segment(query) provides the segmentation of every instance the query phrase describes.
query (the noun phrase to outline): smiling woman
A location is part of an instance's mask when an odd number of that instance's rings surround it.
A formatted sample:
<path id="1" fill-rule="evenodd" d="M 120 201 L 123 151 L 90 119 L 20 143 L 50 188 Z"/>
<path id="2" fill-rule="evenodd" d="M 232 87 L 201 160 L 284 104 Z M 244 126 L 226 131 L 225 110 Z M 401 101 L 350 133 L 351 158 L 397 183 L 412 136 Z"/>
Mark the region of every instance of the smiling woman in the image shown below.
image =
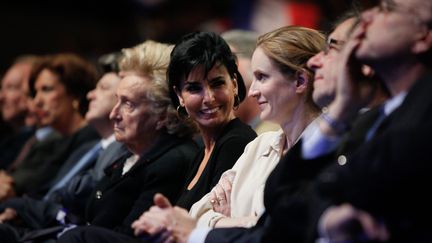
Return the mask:
<path id="1" fill-rule="evenodd" d="M 234 111 L 245 97 L 246 91 L 242 77 L 238 70 L 235 57 L 226 42 L 219 36 L 213 33 L 205 32 L 196 32 L 184 36 L 174 48 L 168 70 L 168 76 L 172 102 L 177 108 L 179 112 L 187 113 L 188 118 L 197 124 L 204 144 L 204 148 L 197 159 L 193 169 L 190 174 L 184 191 L 176 205 L 189 209 L 193 203 L 197 201 L 215 186 L 223 172 L 231 168 L 242 153 L 245 147 L 256 135 L 254 131 L 235 117 Z"/>

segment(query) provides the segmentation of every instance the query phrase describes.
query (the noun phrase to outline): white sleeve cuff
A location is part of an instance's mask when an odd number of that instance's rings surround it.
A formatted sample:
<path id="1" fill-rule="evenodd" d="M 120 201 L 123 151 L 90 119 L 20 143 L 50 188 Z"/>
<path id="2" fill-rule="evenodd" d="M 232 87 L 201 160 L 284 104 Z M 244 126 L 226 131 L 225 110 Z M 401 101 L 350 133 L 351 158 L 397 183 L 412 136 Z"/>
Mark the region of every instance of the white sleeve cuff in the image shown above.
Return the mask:
<path id="1" fill-rule="evenodd" d="M 212 228 L 206 227 L 197 227 L 199 228 L 195 228 L 191 233 L 187 241 L 187 243 L 204 243 L 206 238 L 208 234 Z"/>

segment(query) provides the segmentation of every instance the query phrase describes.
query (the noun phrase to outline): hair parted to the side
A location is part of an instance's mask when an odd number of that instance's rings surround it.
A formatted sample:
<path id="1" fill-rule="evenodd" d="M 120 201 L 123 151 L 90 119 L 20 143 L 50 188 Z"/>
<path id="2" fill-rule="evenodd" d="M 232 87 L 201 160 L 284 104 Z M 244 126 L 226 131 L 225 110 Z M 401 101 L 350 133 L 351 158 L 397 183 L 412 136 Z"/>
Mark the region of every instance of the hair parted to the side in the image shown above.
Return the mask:
<path id="1" fill-rule="evenodd" d="M 310 58 L 324 49 L 325 45 L 325 36 L 317 30 L 298 26 L 285 26 L 262 35 L 258 39 L 257 44 L 257 48 L 260 47 L 264 52 L 278 68 L 282 73 L 290 77 L 298 72 L 304 72 L 308 77 L 312 82 L 314 78 L 313 73 L 307 66 L 307 62 Z M 313 85 L 308 85 L 308 88 L 306 100 L 309 104 L 318 110 L 318 107 L 313 102 L 312 97 Z"/>
<path id="2" fill-rule="evenodd" d="M 228 45 L 222 37 L 212 32 L 196 32 L 184 35 L 175 46 L 171 54 L 171 58 L 167 74 L 169 83 L 170 95 L 173 105 L 177 107 L 180 104 L 174 88 L 175 87 L 180 90 L 182 81 L 186 79 L 190 72 L 196 67 L 201 65 L 204 69 L 204 75 L 207 75 L 208 73 L 214 65 L 221 65 L 225 66 L 229 74 L 232 79 L 236 78 L 238 90 L 239 101 L 242 102 L 246 95 L 246 89 L 241 75 L 238 70 L 235 56 L 231 51 Z"/>
<path id="3" fill-rule="evenodd" d="M 145 93 L 146 97 L 151 103 L 151 109 L 154 114 L 164 118 L 164 125 L 168 133 L 182 137 L 183 136 L 191 136 L 196 130 L 195 125 L 188 121 L 182 120 L 178 118 L 176 108 L 172 105 L 169 93 L 168 83 L 166 79 L 167 68 L 170 60 L 170 53 L 174 46 L 168 44 L 160 43 L 150 40 L 148 40 L 143 43 L 131 48 L 122 49 L 123 56 L 120 62 L 120 71 L 133 71 L 148 78 L 151 83 L 151 88 Z"/>
<path id="4" fill-rule="evenodd" d="M 89 62 L 75 54 L 66 53 L 57 54 L 44 56 L 38 59 L 32 70 L 29 81 L 31 94 L 34 96 L 36 92 L 34 87 L 36 79 L 41 72 L 46 69 L 58 76 L 59 80 L 65 87 L 67 93 L 76 98 L 79 102 L 79 113 L 84 116 L 88 109 L 89 102 L 87 98 L 87 93 L 91 90 L 95 88 L 98 78 L 98 73 L 96 67 Z"/>

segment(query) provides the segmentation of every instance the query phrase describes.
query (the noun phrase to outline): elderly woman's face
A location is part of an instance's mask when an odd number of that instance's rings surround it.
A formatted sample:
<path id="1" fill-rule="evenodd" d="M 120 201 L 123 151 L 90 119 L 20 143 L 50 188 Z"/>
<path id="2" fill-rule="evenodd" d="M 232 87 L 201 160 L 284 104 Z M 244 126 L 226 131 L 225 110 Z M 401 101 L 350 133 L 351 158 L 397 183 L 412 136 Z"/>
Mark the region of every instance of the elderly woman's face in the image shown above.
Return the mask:
<path id="1" fill-rule="evenodd" d="M 207 77 L 204 77 L 204 71 L 202 66 L 197 67 L 191 71 L 186 79 L 181 84 L 180 90 L 177 94 L 181 105 L 184 105 L 191 119 L 195 121 L 201 129 L 214 128 L 225 124 L 234 118 L 233 106 L 234 104 L 234 97 L 237 92 L 237 82 L 231 78 L 225 66 L 221 65 L 215 65 L 208 73 Z"/>
<path id="2" fill-rule="evenodd" d="M 117 102 L 110 114 L 110 119 L 114 121 L 114 132 L 117 141 L 125 143 L 126 145 L 138 147 L 145 137 L 153 134 L 156 129 L 157 122 L 161 119 L 155 115 L 151 108 L 151 101 L 147 99 L 146 94 L 147 91 L 150 87 L 150 83 L 149 79 L 143 76 L 132 74 L 126 74 L 122 79 L 119 84 L 116 92 Z"/>
<path id="3" fill-rule="evenodd" d="M 60 129 L 70 122 L 70 115 L 78 111 L 74 109 L 72 104 L 74 99 L 73 97 L 67 94 L 65 86 L 59 81 L 59 77 L 55 74 L 45 68 L 38 76 L 35 82 L 34 86 L 36 93 L 34 101 L 35 109 L 38 118 L 41 126 L 51 126 L 59 131 Z"/>

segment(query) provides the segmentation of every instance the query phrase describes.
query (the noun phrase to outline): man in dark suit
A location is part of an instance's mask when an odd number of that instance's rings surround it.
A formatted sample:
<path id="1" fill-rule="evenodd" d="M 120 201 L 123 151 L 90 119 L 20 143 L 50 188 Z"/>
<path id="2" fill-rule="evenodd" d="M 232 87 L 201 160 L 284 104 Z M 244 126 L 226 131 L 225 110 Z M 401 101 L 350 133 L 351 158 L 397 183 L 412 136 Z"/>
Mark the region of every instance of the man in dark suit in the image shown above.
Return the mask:
<path id="1" fill-rule="evenodd" d="M 35 122 L 31 119 L 26 120 L 28 113 L 27 101 L 28 102 L 29 87 L 28 83 L 31 70 L 33 64 L 37 58 L 28 56 L 20 58 L 11 65 L 1 80 L 0 99 L 0 114 L 7 128 L 0 138 L 0 169 L 7 169 L 11 163 L 15 160 L 21 149 L 28 139 L 33 135 Z"/>
<path id="2" fill-rule="evenodd" d="M 415 242 L 425 242 L 431 238 L 425 236 L 425 220 L 430 214 L 430 206 L 413 202 L 412 198 L 417 198 L 422 195 L 417 190 L 413 193 L 410 179 L 425 190 L 427 178 L 424 170 L 428 171 L 425 155 L 425 135 L 418 141 L 407 133 L 423 128 L 425 134 L 430 134 L 430 120 L 432 115 L 431 78 L 428 74 L 430 70 L 432 5 L 431 1 L 411 0 L 407 1 L 397 0 L 389 2 L 384 0 L 375 8 L 364 13 L 359 27 L 353 34 L 353 38 L 344 46 L 344 52 L 336 61 L 334 68 L 341 68 L 338 73 L 338 86 L 335 99 L 329 106 L 320 126 L 320 132 L 332 141 L 346 130 L 350 121 L 356 116 L 366 97 L 362 83 L 356 83 L 348 77 L 359 62 L 369 64 L 382 79 L 389 90 L 392 98 L 383 108 L 385 117 L 365 143 L 352 156 L 340 155 L 335 162 L 325 164 L 318 161 L 331 161 L 322 156 L 333 147 L 323 144 L 319 150 L 312 146 L 312 152 L 307 158 L 307 142 L 305 138 L 281 161 L 267 181 L 265 197 L 266 212 L 255 227 L 248 229 L 235 228 L 210 230 L 204 242 L 314 242 L 310 237 L 316 229 L 318 217 L 328 205 L 347 202 L 371 214 L 371 218 L 384 223 L 388 228 L 385 234 L 368 235 L 354 220 L 346 224 L 335 224 L 350 230 L 355 230 L 356 234 L 346 230 L 337 231 L 335 235 L 326 235 L 332 240 L 355 240 L 359 232 L 363 240 L 384 240 L 408 242 L 410 238 Z M 410 163 L 408 154 L 421 151 L 423 155 L 415 157 L 417 163 Z M 411 138 L 411 143 L 404 152 L 404 146 L 408 144 L 404 137 Z M 391 185 L 411 185 L 395 188 Z M 354 237 L 350 239 L 338 238 L 338 236 Z M 194 242 L 193 234 L 188 242 Z M 397 201 L 398 196 L 407 198 Z M 417 141 L 421 146 L 414 146 Z M 396 144 L 391 142 L 396 139 Z"/>

